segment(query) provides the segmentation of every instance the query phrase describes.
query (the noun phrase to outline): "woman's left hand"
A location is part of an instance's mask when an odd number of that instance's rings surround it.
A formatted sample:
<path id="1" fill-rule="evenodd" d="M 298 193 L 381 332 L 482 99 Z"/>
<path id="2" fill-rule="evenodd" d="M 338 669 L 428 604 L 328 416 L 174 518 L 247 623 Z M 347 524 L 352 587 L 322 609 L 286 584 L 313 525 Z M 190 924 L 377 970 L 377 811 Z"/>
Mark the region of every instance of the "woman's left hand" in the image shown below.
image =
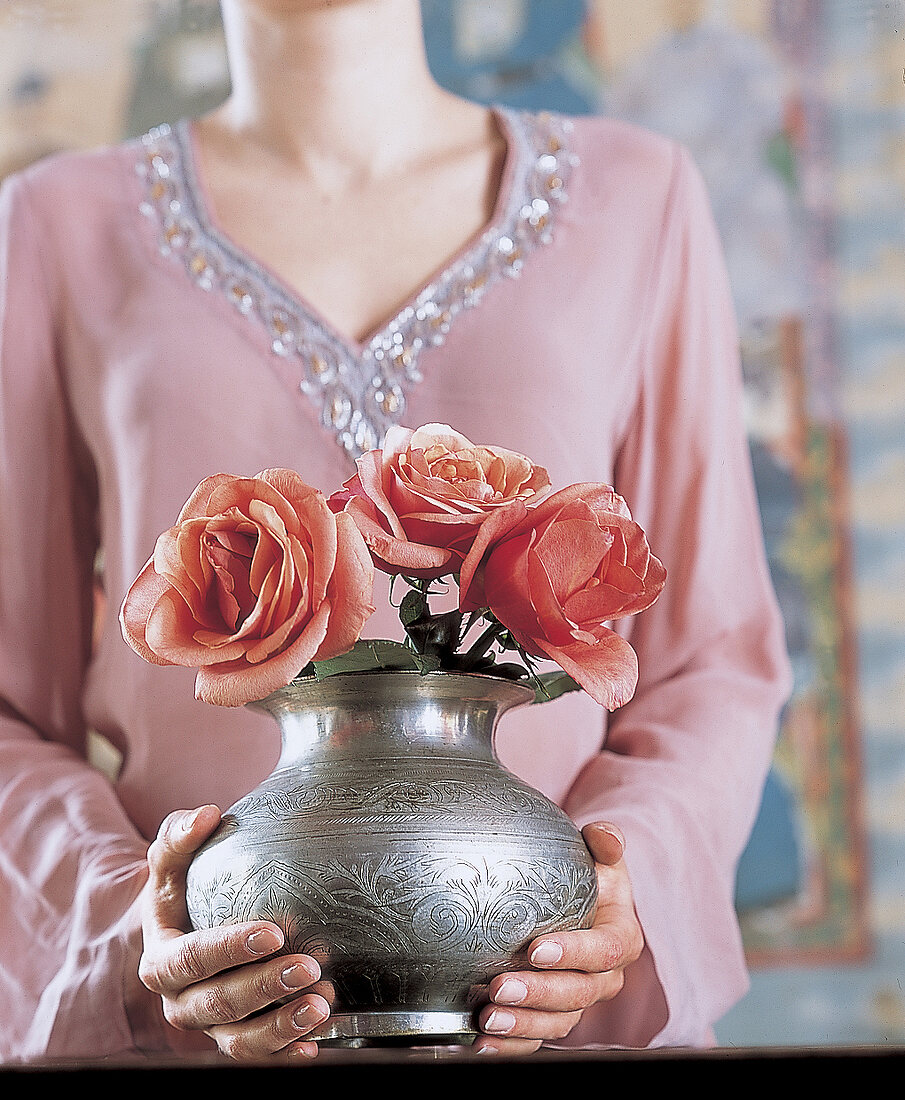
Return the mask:
<path id="1" fill-rule="evenodd" d="M 597 866 L 599 893 L 597 912 L 591 929 L 543 935 L 532 943 L 528 956 L 535 970 L 502 974 L 489 983 L 490 1002 L 482 1010 L 478 1019 L 482 1030 L 472 1049 L 483 1053 L 530 1054 L 546 1041 L 562 1040 L 577 1025 L 584 1010 L 597 1002 L 613 999 L 623 987 L 625 968 L 638 959 L 644 944 L 642 931 L 636 915 L 631 885 L 623 856 L 626 843 L 619 829 L 603 821 L 586 826 L 582 833 Z"/>

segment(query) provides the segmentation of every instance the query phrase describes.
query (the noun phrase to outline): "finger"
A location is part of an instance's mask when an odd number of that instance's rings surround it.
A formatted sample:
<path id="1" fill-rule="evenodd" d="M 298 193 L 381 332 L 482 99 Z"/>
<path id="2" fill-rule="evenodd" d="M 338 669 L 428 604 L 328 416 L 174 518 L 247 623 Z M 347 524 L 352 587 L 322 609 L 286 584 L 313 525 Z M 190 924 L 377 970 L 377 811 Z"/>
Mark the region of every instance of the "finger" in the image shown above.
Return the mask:
<path id="1" fill-rule="evenodd" d="M 618 920 L 607 920 L 605 912 L 601 910 L 597 921 L 592 928 L 546 936 L 536 940 L 529 951 L 529 963 L 539 970 L 574 970 L 589 973 L 601 973 L 623 968 L 636 960 L 641 952 L 643 941 L 633 912 L 617 914 Z"/>
<path id="2" fill-rule="evenodd" d="M 145 948 L 140 962 L 139 977 L 150 990 L 164 996 L 176 996 L 188 987 L 204 981 L 233 968 L 256 963 L 282 949 L 285 938 L 278 926 L 261 921 L 201 930 L 185 934 L 165 929 L 155 937 L 146 937 Z"/>
<path id="3" fill-rule="evenodd" d="M 266 1055 L 247 1060 L 246 1064 L 253 1064 L 256 1068 L 279 1067 L 284 1067 L 288 1065 L 298 1065 L 315 1060 L 319 1053 L 319 1044 L 315 1041 L 307 1041 L 303 1039 L 298 1039 L 271 1055 Z"/>
<path id="4" fill-rule="evenodd" d="M 533 1054 L 542 1047 L 542 1040 L 531 1040 L 483 1034 L 477 1037 L 472 1046 L 472 1052 L 483 1055 L 503 1055 L 509 1057 L 521 1057 Z"/>
<path id="5" fill-rule="evenodd" d="M 488 985 L 488 996 L 492 1004 L 506 1008 L 535 1009 L 560 1012 L 583 1010 L 602 1000 L 610 999 L 620 991 L 623 983 L 622 971 L 618 969 L 597 974 L 574 971 L 536 972 L 518 972 L 499 976 Z"/>
<path id="6" fill-rule="evenodd" d="M 146 893 L 146 919 L 160 927 L 187 930 L 188 920 L 185 903 L 185 879 L 187 870 L 196 851 L 211 834 L 220 822 L 220 813 L 216 806 L 204 806 L 191 811 L 175 811 L 165 819 L 148 850 L 149 877 Z"/>
<path id="7" fill-rule="evenodd" d="M 259 1062 L 287 1049 L 294 1044 L 299 1053 L 308 1053 L 306 1046 L 299 1047 L 299 1042 L 329 1016 L 329 1007 L 324 998 L 311 994 L 248 1020 L 211 1027 L 207 1032 L 216 1042 L 221 1052 L 234 1060 L 242 1062 Z"/>
<path id="8" fill-rule="evenodd" d="M 583 838 L 596 862 L 605 866 L 614 866 L 622 860 L 625 850 L 625 838 L 617 827 L 607 822 L 593 822 L 585 826 L 582 831 Z"/>
<path id="9" fill-rule="evenodd" d="M 313 992 L 320 976 L 319 966 L 307 956 L 286 956 L 247 965 L 189 985 L 166 998 L 164 1009 L 168 1021 L 179 1030 L 205 1030 L 220 1025 L 229 1025 L 298 997 L 302 991 Z M 320 1001 L 327 1003 L 321 996 Z"/>
<path id="10" fill-rule="evenodd" d="M 562 1012 L 550 1012 L 539 1010 L 527 1010 L 507 1008 L 491 1005 L 482 1009 L 479 1015 L 479 1025 L 483 1032 L 501 1038 L 537 1040 L 541 1041 L 563 1039 L 571 1032 L 581 1019 L 582 1011 Z"/>

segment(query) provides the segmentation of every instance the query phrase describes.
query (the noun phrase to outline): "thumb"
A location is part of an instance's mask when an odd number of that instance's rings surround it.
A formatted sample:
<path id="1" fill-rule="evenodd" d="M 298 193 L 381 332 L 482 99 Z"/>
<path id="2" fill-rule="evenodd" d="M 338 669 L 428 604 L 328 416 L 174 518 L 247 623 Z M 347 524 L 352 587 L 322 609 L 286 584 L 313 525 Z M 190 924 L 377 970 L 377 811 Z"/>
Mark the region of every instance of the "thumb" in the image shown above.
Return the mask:
<path id="1" fill-rule="evenodd" d="M 601 821 L 589 823 L 582 828 L 582 835 L 593 857 L 597 863 L 609 866 L 613 866 L 620 862 L 623 857 L 625 849 L 625 838 L 621 831 L 614 825 L 608 822 Z"/>
<path id="2" fill-rule="evenodd" d="M 147 858 L 149 871 L 147 897 L 150 918 L 159 928 L 181 929 L 188 921 L 185 903 L 185 880 L 187 871 L 196 851 L 211 834 L 222 819 L 216 806 L 204 806 L 192 811 L 176 811 L 170 814 L 161 825 L 156 838 L 149 848 Z"/>

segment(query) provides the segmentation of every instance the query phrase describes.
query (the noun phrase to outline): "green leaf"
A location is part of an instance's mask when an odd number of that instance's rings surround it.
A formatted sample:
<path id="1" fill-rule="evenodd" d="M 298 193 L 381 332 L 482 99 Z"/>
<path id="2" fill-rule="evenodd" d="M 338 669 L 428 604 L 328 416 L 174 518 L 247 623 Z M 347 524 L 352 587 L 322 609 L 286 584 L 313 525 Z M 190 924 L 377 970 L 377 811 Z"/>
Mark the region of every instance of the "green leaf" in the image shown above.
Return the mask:
<path id="1" fill-rule="evenodd" d="M 342 673 L 387 670 L 417 671 L 423 674 L 439 670 L 442 664 L 438 656 L 419 654 L 403 643 L 381 639 L 358 641 L 351 650 L 335 658 L 311 663 L 299 676 L 313 675 L 319 680 Z"/>
<path id="2" fill-rule="evenodd" d="M 414 664 L 418 667 L 419 671 L 424 674 L 441 670 L 443 666 L 439 655 L 433 654 L 420 654 L 416 652 L 410 651 L 410 655 Z"/>
<path id="3" fill-rule="evenodd" d="M 567 693 L 582 690 L 581 686 L 573 678 L 563 671 L 548 672 L 534 675 L 536 692 L 535 703 L 542 703 L 551 701 Z"/>
<path id="4" fill-rule="evenodd" d="M 402 623 L 405 628 L 419 620 L 428 613 L 428 603 L 425 594 L 419 590 L 411 589 L 404 597 L 399 606 L 399 615 Z"/>

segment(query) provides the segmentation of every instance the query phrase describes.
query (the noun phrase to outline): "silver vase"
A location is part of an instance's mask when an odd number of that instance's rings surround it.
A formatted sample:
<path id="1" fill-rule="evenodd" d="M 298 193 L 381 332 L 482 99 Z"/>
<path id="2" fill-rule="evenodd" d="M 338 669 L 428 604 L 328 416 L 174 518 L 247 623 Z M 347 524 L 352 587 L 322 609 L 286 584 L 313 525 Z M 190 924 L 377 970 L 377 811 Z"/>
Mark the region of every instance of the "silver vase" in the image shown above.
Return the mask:
<path id="1" fill-rule="evenodd" d="M 533 691 L 512 681 L 486 675 L 378 671 L 340 674 L 320 680 L 298 680 L 255 706 L 274 715 L 282 732 L 282 753 L 273 774 L 229 810 L 219 830 L 197 854 L 188 874 L 188 909 L 196 929 L 255 919 L 273 920 L 286 931 L 287 951 L 315 956 L 332 991 L 332 1016 L 313 1036 L 331 1045 L 360 1046 L 399 1042 L 449 1045 L 470 1042 L 476 1033 L 475 1017 L 490 979 L 503 971 L 527 966 L 526 948 L 538 933 L 589 926 L 596 906 L 597 886 L 593 861 L 576 827 L 556 805 L 501 766 L 494 751 L 494 733 L 503 712 L 533 700 Z"/>

